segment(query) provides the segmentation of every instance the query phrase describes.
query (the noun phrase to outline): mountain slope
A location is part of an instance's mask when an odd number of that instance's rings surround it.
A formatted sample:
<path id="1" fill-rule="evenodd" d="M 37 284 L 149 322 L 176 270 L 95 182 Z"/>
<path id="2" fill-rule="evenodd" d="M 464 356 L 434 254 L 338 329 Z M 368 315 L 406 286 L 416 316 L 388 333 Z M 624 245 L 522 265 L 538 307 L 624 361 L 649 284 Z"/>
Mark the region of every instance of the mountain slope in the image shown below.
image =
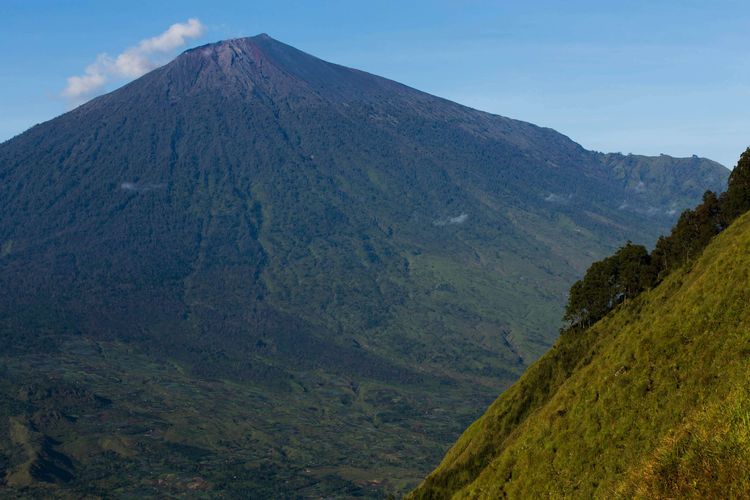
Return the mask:
<path id="1" fill-rule="evenodd" d="M 706 498 L 747 497 L 750 493 L 750 485 L 744 472 L 750 465 L 750 393 L 746 385 L 750 367 L 750 292 L 747 286 L 750 266 L 750 214 L 745 215 L 714 240 L 691 269 L 673 273 L 660 286 L 627 303 L 583 333 L 568 333 L 462 435 L 443 461 L 412 496 L 416 498 L 508 497 L 513 498 L 545 496 L 677 498 L 691 496 Z"/>
<path id="2" fill-rule="evenodd" d="M 716 164 L 695 156 L 691 158 L 675 158 L 663 154 L 657 157 L 651 157 L 629 154 L 610 153 L 598 155 L 600 159 L 611 171 L 611 175 L 627 190 L 645 195 L 638 204 L 630 204 L 625 200 L 621 206 L 642 214 L 654 214 L 667 207 L 667 213 L 679 213 L 679 207 L 688 206 L 694 194 L 704 189 L 706 180 L 712 185 L 716 179 L 725 179 L 721 174 L 717 175 Z M 686 171 L 691 171 L 694 175 L 686 175 Z"/>
<path id="3" fill-rule="evenodd" d="M 0 348 L 8 369 L 5 415 L 27 426 L 39 458 L 57 446 L 71 463 L 54 466 L 79 487 L 110 489 L 113 478 L 98 470 L 101 456 L 130 463 L 139 476 L 158 482 L 165 473 L 194 474 L 190 461 L 154 466 L 174 445 L 200 447 L 217 489 L 218 464 L 226 454 L 267 471 L 230 487 L 250 489 L 289 483 L 287 490 L 330 494 L 347 488 L 398 489 L 417 480 L 468 422 L 552 343 L 568 285 L 594 260 L 629 238 L 650 242 L 673 222 L 675 211 L 695 203 L 705 189 L 720 189 L 729 171 L 709 160 L 639 158 L 639 165 L 589 152 L 556 131 L 466 108 L 385 79 L 322 61 L 263 35 L 197 47 L 136 81 L 0 145 Z M 89 454 L 72 442 L 118 436 L 119 459 L 97 444 Z M 240 420 L 253 443 L 219 437 Z M 41 424 L 35 414 L 58 411 L 66 425 Z M 188 415 L 204 424 L 209 441 L 191 432 Z M 238 393 L 241 399 L 223 406 L 216 397 Z M 22 457 L 10 457 L 8 471 L 16 471 Z M 121 419 L 131 419 L 132 433 L 122 432 Z M 73 386 L 87 394 L 68 401 Z M 98 415 L 68 421 L 70 415 Z"/>

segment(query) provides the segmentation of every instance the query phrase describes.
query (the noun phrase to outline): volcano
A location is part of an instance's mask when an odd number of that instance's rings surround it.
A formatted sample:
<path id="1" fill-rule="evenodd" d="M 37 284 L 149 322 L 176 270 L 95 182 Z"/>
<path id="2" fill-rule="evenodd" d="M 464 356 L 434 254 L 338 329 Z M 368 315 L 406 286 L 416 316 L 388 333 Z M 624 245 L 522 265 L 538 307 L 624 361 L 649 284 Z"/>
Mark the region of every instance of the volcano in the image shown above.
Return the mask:
<path id="1" fill-rule="evenodd" d="M 469 108 L 367 73 L 326 62 L 263 35 L 195 47 L 137 80 L 0 144 L 0 350 L 5 379 L 0 387 L 0 411 L 17 429 L 0 440 L 0 469 L 9 484 L 96 493 L 151 494 L 202 488 L 263 496 L 380 495 L 414 486 L 435 464 L 460 431 L 554 342 L 567 288 L 594 261 L 629 240 L 650 244 L 708 189 L 722 190 L 729 170 L 707 159 L 604 154 L 587 150 L 556 131 Z M 19 438 L 28 457 L 18 460 Z"/>

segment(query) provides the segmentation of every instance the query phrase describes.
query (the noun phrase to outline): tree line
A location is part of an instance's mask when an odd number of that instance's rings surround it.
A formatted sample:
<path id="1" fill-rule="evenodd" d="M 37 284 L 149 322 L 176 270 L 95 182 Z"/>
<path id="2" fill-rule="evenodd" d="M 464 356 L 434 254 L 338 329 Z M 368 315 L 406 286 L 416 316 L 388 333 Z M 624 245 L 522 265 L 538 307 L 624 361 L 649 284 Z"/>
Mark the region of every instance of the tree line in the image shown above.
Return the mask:
<path id="1" fill-rule="evenodd" d="M 693 209 L 683 211 L 669 235 L 660 237 L 651 253 L 643 246 L 628 242 L 613 255 L 592 264 L 583 277 L 571 287 L 563 319 L 570 329 L 585 328 L 599 320 L 620 303 L 636 296 L 645 290 L 654 287 L 673 271 L 695 261 L 714 236 L 728 227 L 736 218 L 750 210 L 750 147 L 741 156 L 736 166 L 729 176 L 727 190 L 719 196 L 710 190 L 705 193 L 701 203 Z"/>

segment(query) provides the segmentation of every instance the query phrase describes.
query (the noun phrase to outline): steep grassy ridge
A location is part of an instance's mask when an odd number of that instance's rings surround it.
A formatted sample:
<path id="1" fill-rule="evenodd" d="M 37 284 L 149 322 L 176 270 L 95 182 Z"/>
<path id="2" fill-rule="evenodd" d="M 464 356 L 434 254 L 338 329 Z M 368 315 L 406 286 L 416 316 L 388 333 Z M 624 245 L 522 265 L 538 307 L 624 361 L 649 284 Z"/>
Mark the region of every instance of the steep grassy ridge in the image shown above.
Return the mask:
<path id="1" fill-rule="evenodd" d="M 585 332 L 567 334 L 465 432 L 438 467 L 413 494 L 411 498 L 592 497 L 745 497 L 750 494 L 750 394 L 747 385 L 750 369 L 750 215 L 745 215 L 717 237 L 691 268 L 673 273 L 658 287 L 625 304 Z"/>

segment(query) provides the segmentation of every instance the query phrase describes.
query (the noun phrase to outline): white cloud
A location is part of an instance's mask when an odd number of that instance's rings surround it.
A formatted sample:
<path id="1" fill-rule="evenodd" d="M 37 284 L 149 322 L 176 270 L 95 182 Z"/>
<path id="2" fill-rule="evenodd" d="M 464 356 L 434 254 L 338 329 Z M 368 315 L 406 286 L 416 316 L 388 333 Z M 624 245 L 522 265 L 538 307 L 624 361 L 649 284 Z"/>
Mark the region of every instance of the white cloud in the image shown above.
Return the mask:
<path id="1" fill-rule="evenodd" d="M 567 196 L 553 193 L 551 193 L 545 197 L 544 196 L 544 200 L 551 203 L 560 203 L 565 204 L 573 198 L 573 194 L 568 194 Z"/>
<path id="2" fill-rule="evenodd" d="M 93 93 L 96 90 L 103 87 L 106 83 L 107 77 L 102 70 L 106 56 L 102 54 L 98 57 L 96 62 L 88 66 L 85 70 L 85 74 L 80 76 L 72 76 L 67 79 L 68 84 L 62 94 L 67 97 L 75 98 Z"/>
<path id="3" fill-rule="evenodd" d="M 111 78 L 128 79 L 138 78 L 149 71 L 159 66 L 162 61 L 159 56 L 163 56 L 184 45 L 190 39 L 199 37 L 206 31 L 204 26 L 198 19 L 192 18 L 185 23 L 177 23 L 172 25 L 160 35 L 140 41 L 136 46 L 127 49 L 113 58 L 105 53 L 98 56 L 96 61 L 87 67 L 83 75 L 69 77 L 62 95 L 75 101 L 84 100 L 92 96 L 102 89 Z"/>
<path id="4" fill-rule="evenodd" d="M 183 45 L 186 43 L 186 39 L 200 37 L 204 31 L 204 27 L 198 19 L 192 18 L 185 23 L 176 23 L 169 27 L 169 29 L 160 35 L 140 42 L 138 48 L 142 52 L 146 53 L 170 51 Z"/>
<path id="5" fill-rule="evenodd" d="M 468 214 L 462 212 L 460 215 L 453 217 L 449 217 L 442 219 L 438 219 L 433 221 L 433 225 L 438 226 L 442 226 L 460 224 L 464 223 L 468 218 Z"/>
<path id="6" fill-rule="evenodd" d="M 165 188 L 167 184 L 160 183 L 162 184 L 151 183 L 139 184 L 132 182 L 122 182 L 119 188 L 125 191 L 144 192 Z"/>

